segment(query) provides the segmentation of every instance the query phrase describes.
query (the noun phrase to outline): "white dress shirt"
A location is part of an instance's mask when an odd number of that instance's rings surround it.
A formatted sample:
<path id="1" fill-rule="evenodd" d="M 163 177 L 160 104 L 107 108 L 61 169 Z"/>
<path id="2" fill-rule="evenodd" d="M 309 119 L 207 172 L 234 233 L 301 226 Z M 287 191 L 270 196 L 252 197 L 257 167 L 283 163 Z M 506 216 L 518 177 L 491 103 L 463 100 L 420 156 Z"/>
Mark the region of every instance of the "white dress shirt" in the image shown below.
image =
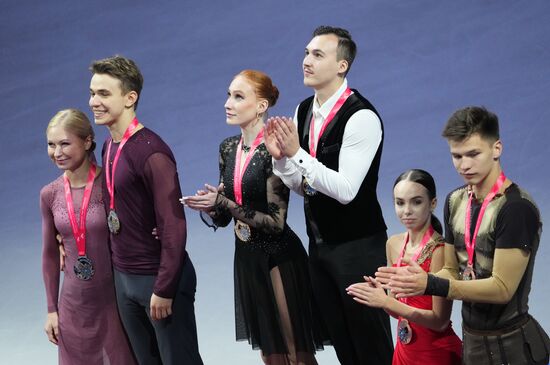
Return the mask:
<path id="1" fill-rule="evenodd" d="M 289 188 L 302 195 L 302 177 L 305 177 L 311 187 L 320 192 L 337 200 L 342 204 L 347 204 L 354 199 L 371 165 L 382 138 L 381 122 L 378 117 L 372 110 L 362 109 L 353 114 L 350 118 L 345 127 L 342 144 L 339 156 L 339 170 L 335 171 L 325 166 L 301 147 L 292 158 L 283 157 L 281 160 L 273 160 L 274 172 Z M 340 87 L 321 107 L 318 103 L 316 95 L 313 101 L 313 106 L 315 141 L 319 141 L 319 134 L 323 123 L 337 101 L 347 87 L 347 78 Z M 293 121 L 297 124 L 297 108 Z"/>

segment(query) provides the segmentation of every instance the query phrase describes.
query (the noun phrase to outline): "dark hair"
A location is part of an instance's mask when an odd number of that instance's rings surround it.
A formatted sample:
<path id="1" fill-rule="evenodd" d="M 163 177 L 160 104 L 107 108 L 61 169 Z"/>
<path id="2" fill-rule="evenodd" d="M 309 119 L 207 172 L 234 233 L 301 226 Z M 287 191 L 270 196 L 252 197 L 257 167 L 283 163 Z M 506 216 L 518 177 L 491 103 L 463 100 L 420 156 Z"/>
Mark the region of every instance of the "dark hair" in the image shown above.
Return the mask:
<path id="1" fill-rule="evenodd" d="M 493 142 L 500 139 L 499 132 L 499 126 L 498 117 L 493 113 L 489 111 L 484 107 L 471 106 L 457 110 L 453 113 L 447 122 L 442 134 L 442 136 L 448 140 L 459 142 L 464 140 L 475 134 L 479 134 L 481 138 Z"/>
<path id="2" fill-rule="evenodd" d="M 144 82 L 142 74 L 134 61 L 119 55 L 116 55 L 112 57 L 100 60 L 94 61 L 89 68 L 93 74 L 106 74 L 116 79 L 120 80 L 123 93 L 126 94 L 131 91 L 135 91 L 138 95 L 138 98 L 134 104 L 134 110 L 137 109 L 139 98 Z"/>
<path id="3" fill-rule="evenodd" d="M 273 84 L 271 78 L 265 73 L 260 71 L 247 69 L 242 71 L 234 77 L 242 76 L 252 85 L 255 92 L 258 98 L 267 100 L 270 107 L 274 106 L 278 100 L 279 92 L 278 88 Z"/>
<path id="4" fill-rule="evenodd" d="M 322 25 L 315 29 L 313 33 L 313 37 L 323 35 L 332 34 L 338 37 L 337 58 L 338 61 L 343 59 L 347 61 L 348 67 L 344 75 L 345 76 L 349 71 L 356 55 L 357 49 L 356 43 L 352 39 L 351 35 L 348 30 L 342 28 Z"/>
<path id="5" fill-rule="evenodd" d="M 430 201 L 436 198 L 436 187 L 435 182 L 432 176 L 427 171 L 420 169 L 411 169 L 406 171 L 399 175 L 395 181 L 393 187 L 395 187 L 399 182 L 404 181 L 409 181 L 417 183 L 423 186 L 427 190 Z M 432 213 L 431 216 L 431 224 L 435 231 L 439 233 L 439 234 L 443 234 L 443 229 L 441 224 L 438 218 Z"/>

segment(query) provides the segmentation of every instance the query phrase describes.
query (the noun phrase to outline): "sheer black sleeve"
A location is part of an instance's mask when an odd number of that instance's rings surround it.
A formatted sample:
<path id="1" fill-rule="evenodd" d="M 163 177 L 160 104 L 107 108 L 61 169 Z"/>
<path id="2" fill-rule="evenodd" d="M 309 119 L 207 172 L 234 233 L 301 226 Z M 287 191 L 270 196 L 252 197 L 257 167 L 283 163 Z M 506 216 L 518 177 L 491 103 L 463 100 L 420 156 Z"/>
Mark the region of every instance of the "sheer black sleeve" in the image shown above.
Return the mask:
<path id="1" fill-rule="evenodd" d="M 289 191 L 280 178 L 275 175 L 272 172 L 266 181 L 267 187 L 268 213 L 265 213 L 242 206 L 230 200 L 225 196 L 220 194 L 218 198 L 217 206 L 224 210 L 229 212 L 235 218 L 249 225 L 266 233 L 273 234 L 278 234 L 282 233 L 285 223 L 288 206 Z"/>

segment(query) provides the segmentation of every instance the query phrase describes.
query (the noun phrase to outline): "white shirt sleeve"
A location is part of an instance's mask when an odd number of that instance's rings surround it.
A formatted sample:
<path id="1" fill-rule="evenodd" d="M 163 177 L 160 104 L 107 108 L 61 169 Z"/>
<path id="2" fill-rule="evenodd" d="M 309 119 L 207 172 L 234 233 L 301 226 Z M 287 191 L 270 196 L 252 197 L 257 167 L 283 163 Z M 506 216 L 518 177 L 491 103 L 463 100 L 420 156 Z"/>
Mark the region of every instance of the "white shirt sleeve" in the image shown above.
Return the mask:
<path id="1" fill-rule="evenodd" d="M 377 115 L 369 109 L 362 109 L 353 114 L 346 125 L 339 157 L 339 172 L 326 167 L 302 148 L 291 158 L 276 161 L 282 165 L 276 167 L 283 182 L 293 190 L 298 191 L 296 187 L 301 190 L 302 175 L 306 178 L 311 187 L 343 204 L 347 204 L 354 199 L 371 165 L 382 139 L 381 123 Z"/>
<path id="2" fill-rule="evenodd" d="M 273 161 L 273 171 L 275 175 L 279 177 L 288 188 L 303 196 L 302 183 L 302 174 L 291 161 L 288 157 L 284 157 L 279 160 L 272 159 Z M 297 120 L 298 106 L 295 111 L 293 122 L 297 125 Z"/>

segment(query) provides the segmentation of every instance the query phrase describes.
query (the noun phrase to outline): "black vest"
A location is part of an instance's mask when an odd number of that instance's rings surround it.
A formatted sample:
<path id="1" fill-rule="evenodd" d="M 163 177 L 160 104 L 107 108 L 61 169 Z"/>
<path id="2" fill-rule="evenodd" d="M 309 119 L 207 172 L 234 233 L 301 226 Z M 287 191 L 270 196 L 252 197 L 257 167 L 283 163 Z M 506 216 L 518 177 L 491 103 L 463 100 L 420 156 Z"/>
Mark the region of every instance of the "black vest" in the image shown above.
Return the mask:
<path id="1" fill-rule="evenodd" d="M 330 197 L 318 192 L 313 196 L 304 196 L 304 204 L 308 235 L 313 242 L 336 243 L 341 243 L 367 237 L 386 230 L 386 227 L 376 193 L 377 182 L 383 144 L 383 127 L 381 118 L 372 104 L 355 90 L 351 94 L 325 130 L 318 143 L 317 156 L 318 161 L 328 168 L 338 171 L 339 165 L 339 156 L 345 128 L 348 121 L 353 114 L 362 109 L 368 109 L 376 113 L 380 120 L 382 131 L 382 139 L 367 174 L 364 179 L 355 198 L 349 203 L 345 205 Z M 312 107 L 314 98 L 313 96 L 300 103 L 297 114 L 298 120 L 298 131 L 300 138 L 300 145 L 305 151 L 309 151 L 309 130 L 312 114 Z"/>

